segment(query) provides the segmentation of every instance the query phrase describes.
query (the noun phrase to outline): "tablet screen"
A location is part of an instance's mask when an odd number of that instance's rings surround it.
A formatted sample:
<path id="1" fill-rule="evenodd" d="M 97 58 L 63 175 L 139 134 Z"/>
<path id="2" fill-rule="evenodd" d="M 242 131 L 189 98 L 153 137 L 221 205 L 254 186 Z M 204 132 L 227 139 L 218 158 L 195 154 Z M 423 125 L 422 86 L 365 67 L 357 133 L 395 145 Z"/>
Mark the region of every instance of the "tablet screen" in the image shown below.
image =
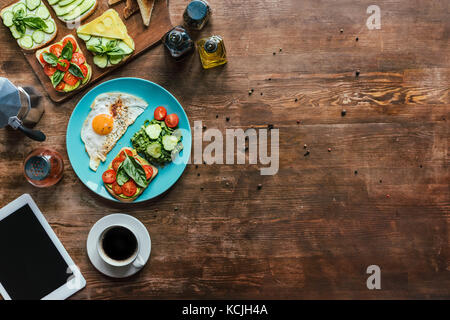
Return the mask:
<path id="1" fill-rule="evenodd" d="M 72 276 L 67 264 L 55 246 L 28 204 L 22 207 L 2 220 L 0 220 L 0 282 L 11 298 L 12 299 L 41 299 L 67 283 L 68 278 Z"/>

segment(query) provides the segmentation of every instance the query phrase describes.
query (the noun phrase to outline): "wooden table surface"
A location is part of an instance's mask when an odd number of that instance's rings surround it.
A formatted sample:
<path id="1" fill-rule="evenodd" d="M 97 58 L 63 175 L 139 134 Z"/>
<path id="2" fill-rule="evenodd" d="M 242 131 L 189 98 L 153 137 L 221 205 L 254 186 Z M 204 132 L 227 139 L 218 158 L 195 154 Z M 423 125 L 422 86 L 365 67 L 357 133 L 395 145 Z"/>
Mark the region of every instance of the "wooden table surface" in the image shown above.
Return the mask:
<path id="1" fill-rule="evenodd" d="M 202 70 L 197 53 L 178 65 L 160 45 L 117 71 L 104 80 L 127 76 L 140 77 L 156 82 L 172 92 L 184 107 L 191 122 L 201 120 L 210 129 L 264 127 L 271 123 L 280 133 L 280 170 L 275 176 L 261 176 L 257 165 L 189 165 L 179 182 L 162 198 L 146 204 L 123 206 L 101 200 L 78 180 L 68 160 L 65 145 L 66 127 L 72 111 L 83 93 L 60 106 L 44 99 L 46 112 L 38 126 L 49 137 L 44 144 L 36 143 L 11 130 L 0 130 L 0 206 L 4 205 L 24 193 L 31 194 L 87 280 L 87 287 L 76 295 L 75 299 L 250 298 L 299 299 L 450 298 L 449 215 L 449 158 L 450 2 L 445 0 L 427 1 L 388 0 L 372 1 L 261 0 L 229 1 L 209 0 L 214 11 L 212 20 L 202 32 L 193 34 L 195 38 L 216 33 L 224 37 L 230 61 L 226 66 L 206 71 Z M 124 212 L 141 220 L 149 230 L 153 243 L 150 263 L 138 274 L 125 280 L 114 280 L 100 274 L 89 262 L 85 245 L 89 230 L 99 218 L 114 212 Z M 64 178 L 57 186 L 38 190 L 27 183 L 22 174 L 22 162 L 26 154 L 39 145 L 56 148 L 63 154 L 65 166 Z M 41 90 L 41 86 L 6 29 L 2 26 L 0 34 L 0 76 L 7 77 L 18 85 L 32 85 Z M 367 6 L 377 4 L 381 10 L 381 30 L 369 30 L 366 26 Z M 370 264 L 381 267 L 381 290 L 368 290 L 366 269 Z M 171 22 L 178 24 L 188 1 L 172 0 L 170 4 Z"/>

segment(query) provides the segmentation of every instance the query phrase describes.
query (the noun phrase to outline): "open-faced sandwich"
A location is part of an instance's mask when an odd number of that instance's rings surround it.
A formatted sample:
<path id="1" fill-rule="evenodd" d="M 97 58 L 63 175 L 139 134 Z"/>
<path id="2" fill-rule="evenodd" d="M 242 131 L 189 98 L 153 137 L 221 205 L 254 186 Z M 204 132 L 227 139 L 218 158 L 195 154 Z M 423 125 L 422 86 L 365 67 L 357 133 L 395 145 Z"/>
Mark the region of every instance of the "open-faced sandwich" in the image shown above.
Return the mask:
<path id="1" fill-rule="evenodd" d="M 158 169 L 152 165 L 143 158 L 139 156 L 135 150 L 131 148 L 122 148 L 118 155 L 110 164 L 102 176 L 103 181 L 108 192 L 116 199 L 123 202 L 131 202 L 138 198 L 141 195 L 158 173 Z"/>
<path id="2" fill-rule="evenodd" d="M 97 6 L 97 0 L 47 0 L 54 10 L 58 18 L 65 23 L 70 24 L 77 22 L 81 22 L 91 15 L 95 10 Z"/>
<path id="3" fill-rule="evenodd" d="M 118 64 L 123 61 L 124 61 L 132 54 L 135 49 L 134 40 L 127 34 L 127 28 L 119 16 L 119 14 L 113 9 L 109 9 L 100 16 L 88 23 L 79 27 L 77 30 L 77 35 L 86 42 L 87 49 L 95 55 L 93 61 L 98 67 L 103 68 Z"/>
<path id="4" fill-rule="evenodd" d="M 34 50 L 42 47 L 51 42 L 56 37 L 57 29 L 55 22 L 51 16 L 49 11 L 45 5 L 41 0 L 21 0 L 1 10 L 0 15 L 3 21 L 3 24 L 10 29 L 12 36 L 16 39 L 19 46 L 25 50 Z"/>
<path id="5" fill-rule="evenodd" d="M 35 55 L 41 65 L 44 69 L 45 74 L 49 77 L 53 85 L 57 91 L 66 92 L 70 92 L 75 90 L 88 83 L 91 78 L 92 72 L 90 65 L 86 61 L 85 57 L 78 45 L 77 41 L 72 35 L 68 35 L 59 42 L 45 48 L 38 50 Z"/>

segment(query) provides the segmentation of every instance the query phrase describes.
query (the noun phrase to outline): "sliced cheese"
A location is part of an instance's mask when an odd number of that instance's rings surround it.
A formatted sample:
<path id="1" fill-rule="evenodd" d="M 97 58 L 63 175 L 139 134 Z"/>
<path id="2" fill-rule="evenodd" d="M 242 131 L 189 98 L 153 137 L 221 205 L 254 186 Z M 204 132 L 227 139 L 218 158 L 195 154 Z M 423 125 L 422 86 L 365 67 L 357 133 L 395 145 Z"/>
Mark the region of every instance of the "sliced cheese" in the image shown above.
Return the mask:
<path id="1" fill-rule="evenodd" d="M 128 46 L 134 50 L 135 48 L 133 39 L 128 35 L 126 27 L 116 10 L 110 9 L 103 13 L 103 14 L 92 21 L 84 25 L 80 26 L 77 30 L 78 33 L 83 34 L 96 36 L 123 40 Z"/>

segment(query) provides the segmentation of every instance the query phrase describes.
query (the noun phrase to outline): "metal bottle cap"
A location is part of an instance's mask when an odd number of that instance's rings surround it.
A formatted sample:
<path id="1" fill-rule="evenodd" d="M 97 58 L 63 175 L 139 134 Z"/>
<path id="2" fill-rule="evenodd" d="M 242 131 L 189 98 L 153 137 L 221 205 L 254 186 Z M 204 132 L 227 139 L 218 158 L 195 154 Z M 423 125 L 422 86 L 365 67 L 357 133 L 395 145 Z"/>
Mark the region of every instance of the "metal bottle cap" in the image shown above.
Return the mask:
<path id="1" fill-rule="evenodd" d="M 205 51 L 209 53 L 213 53 L 217 50 L 218 46 L 218 42 L 213 39 L 210 39 L 205 42 L 204 47 Z"/>
<path id="2" fill-rule="evenodd" d="M 49 160 L 44 156 L 32 156 L 25 164 L 25 172 L 28 177 L 32 180 L 37 180 L 39 181 L 44 179 L 49 175 L 51 166 Z"/>

